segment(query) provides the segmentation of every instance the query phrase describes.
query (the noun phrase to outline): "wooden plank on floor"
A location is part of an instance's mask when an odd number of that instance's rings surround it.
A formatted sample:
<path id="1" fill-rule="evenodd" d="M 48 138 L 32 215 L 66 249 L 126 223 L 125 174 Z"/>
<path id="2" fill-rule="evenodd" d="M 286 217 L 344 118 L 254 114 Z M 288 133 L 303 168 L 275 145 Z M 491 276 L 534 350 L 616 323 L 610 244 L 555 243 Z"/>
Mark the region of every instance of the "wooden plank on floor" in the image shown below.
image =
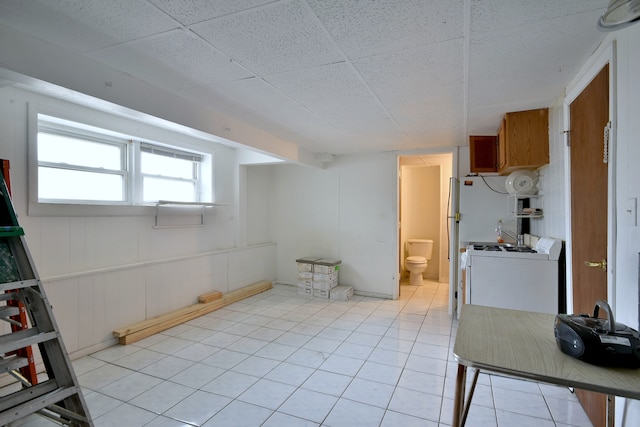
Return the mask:
<path id="1" fill-rule="evenodd" d="M 209 293 L 201 295 L 198 298 L 198 302 L 201 303 L 206 303 L 217 300 L 222 298 L 223 294 L 219 291 L 214 291 Z"/>
<path id="2" fill-rule="evenodd" d="M 113 335 L 119 339 L 120 344 L 129 344 L 153 335 L 157 333 L 234 303 L 272 288 L 272 283 L 269 281 L 263 281 L 222 295 L 221 298 L 205 303 L 200 303 L 176 310 L 163 315 L 159 316 L 113 331 Z"/>

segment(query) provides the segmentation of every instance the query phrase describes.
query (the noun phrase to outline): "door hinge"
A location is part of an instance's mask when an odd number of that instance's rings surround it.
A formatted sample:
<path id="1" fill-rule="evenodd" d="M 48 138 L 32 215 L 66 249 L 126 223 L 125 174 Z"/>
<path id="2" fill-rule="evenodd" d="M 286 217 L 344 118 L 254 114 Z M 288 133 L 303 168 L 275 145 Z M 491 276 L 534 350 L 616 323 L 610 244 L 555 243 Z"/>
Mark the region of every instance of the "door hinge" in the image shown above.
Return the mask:
<path id="1" fill-rule="evenodd" d="M 566 130 L 561 133 L 564 135 L 565 140 L 565 144 L 568 148 L 569 147 L 571 146 L 570 141 L 570 136 L 571 132 L 570 130 Z"/>

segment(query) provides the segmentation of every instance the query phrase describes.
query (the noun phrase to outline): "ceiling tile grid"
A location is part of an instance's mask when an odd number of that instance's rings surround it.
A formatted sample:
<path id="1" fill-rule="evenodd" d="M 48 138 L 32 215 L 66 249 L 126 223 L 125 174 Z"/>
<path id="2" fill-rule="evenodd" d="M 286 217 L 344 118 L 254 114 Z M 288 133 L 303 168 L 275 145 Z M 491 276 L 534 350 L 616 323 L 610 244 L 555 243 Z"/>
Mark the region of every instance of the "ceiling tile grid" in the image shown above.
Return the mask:
<path id="1" fill-rule="evenodd" d="M 149 1 L 182 24 L 186 26 L 249 9 L 275 2 L 273 0 L 172 0 L 151 0 Z"/>
<path id="2" fill-rule="evenodd" d="M 193 25 L 190 29 L 231 58 L 243 65 L 257 75 L 265 75 L 313 67 L 343 61 L 344 57 L 335 47 L 322 28 L 302 1 L 292 0 L 273 3 L 260 8 L 252 9 Z"/>
<path id="3" fill-rule="evenodd" d="M 177 27 L 176 21 L 146 1 L 114 0 L 105 1 L 93 0 L 1 0 L 2 9 L 1 18 L 2 22 L 20 29 L 33 35 L 76 51 L 83 52 L 163 32 Z"/>
<path id="4" fill-rule="evenodd" d="M 356 59 L 384 53 L 399 51 L 463 36 L 463 1 L 415 0 L 405 0 L 401 2 L 394 0 L 360 1 L 341 1 L 307 0 L 309 4 L 329 33 L 350 59 Z"/>
<path id="5" fill-rule="evenodd" d="M 495 133 L 502 113 L 550 105 L 604 36 L 596 31 L 595 22 L 604 9 L 608 0 L 135 0 L 0 0 L 0 26 L 23 32 L 80 53 L 93 60 L 263 130 L 314 152 L 348 153 L 376 150 L 382 151 L 465 145 L 468 133 Z"/>
<path id="6" fill-rule="evenodd" d="M 190 32 L 183 29 L 177 29 L 152 36 L 89 52 L 87 55 L 109 66 L 135 76 L 169 90 L 183 90 L 188 88 L 222 83 L 252 77 L 251 73 Z"/>
<path id="7" fill-rule="evenodd" d="M 369 88 L 363 81 L 352 65 L 346 62 L 336 63 L 271 75 L 263 78 L 278 90 L 306 107 L 311 109 L 318 103 L 334 102 L 338 101 L 345 102 L 351 99 L 357 99 L 372 96 Z"/>
<path id="8" fill-rule="evenodd" d="M 564 86 L 575 73 L 591 51 L 590 26 L 595 23 L 599 14 L 596 10 L 521 26 L 482 34 L 471 40 L 469 51 L 469 106 L 474 109 L 480 106 L 503 105 L 526 99 L 535 103 L 546 102 L 559 94 Z"/>
<path id="9" fill-rule="evenodd" d="M 607 2 L 600 0 L 563 1 L 553 0 L 470 0 L 470 37 L 472 38 L 482 33 L 505 30 L 510 28 L 517 29 L 524 25 L 535 24 L 556 18 L 563 18 L 567 16 L 587 12 L 595 12 L 598 17 L 602 13 Z M 539 34 L 535 29 L 531 36 Z M 590 23 L 595 27 L 596 21 Z"/>

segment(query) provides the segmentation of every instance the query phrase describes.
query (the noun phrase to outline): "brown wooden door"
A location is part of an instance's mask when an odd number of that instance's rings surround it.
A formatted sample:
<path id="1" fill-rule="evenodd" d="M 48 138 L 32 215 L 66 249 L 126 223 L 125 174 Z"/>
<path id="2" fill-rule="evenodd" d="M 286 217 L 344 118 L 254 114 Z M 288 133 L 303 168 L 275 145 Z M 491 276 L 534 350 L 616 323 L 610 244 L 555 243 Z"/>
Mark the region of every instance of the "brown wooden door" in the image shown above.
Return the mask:
<path id="1" fill-rule="evenodd" d="M 607 164 L 603 162 L 603 139 L 604 129 L 609 119 L 609 73 L 607 64 L 575 100 L 570 104 L 570 124 L 571 212 L 573 313 L 592 313 L 597 299 L 607 299 L 607 269 L 586 266 L 585 261 L 598 262 L 607 258 L 607 243 L 608 181 Z M 606 426 L 606 395 L 576 389 L 578 397 L 595 427 Z"/>

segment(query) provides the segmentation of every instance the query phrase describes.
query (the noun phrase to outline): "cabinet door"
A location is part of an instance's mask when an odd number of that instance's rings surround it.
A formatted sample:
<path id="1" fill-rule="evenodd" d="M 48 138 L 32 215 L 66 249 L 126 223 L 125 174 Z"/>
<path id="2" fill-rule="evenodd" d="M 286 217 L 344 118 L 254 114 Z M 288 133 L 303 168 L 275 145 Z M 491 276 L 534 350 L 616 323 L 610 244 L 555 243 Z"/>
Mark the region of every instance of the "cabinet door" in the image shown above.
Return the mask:
<path id="1" fill-rule="evenodd" d="M 549 162 L 548 114 L 548 109 L 540 109 L 509 113 L 505 114 L 503 121 L 504 143 L 499 147 L 504 149 L 500 155 L 501 163 L 500 172 L 507 173 L 519 168 L 528 168 L 535 169 Z M 504 153 L 504 163 L 502 158 Z"/>
<path id="2" fill-rule="evenodd" d="M 470 154 L 470 171 L 474 173 L 493 172 L 498 172 L 497 157 L 497 136 L 469 136 Z"/>
<path id="3" fill-rule="evenodd" d="M 508 144 L 506 136 L 507 128 L 506 130 L 507 125 L 506 121 L 503 117 L 498 133 L 498 168 L 501 172 L 506 166 L 507 162 L 507 158 Z"/>

